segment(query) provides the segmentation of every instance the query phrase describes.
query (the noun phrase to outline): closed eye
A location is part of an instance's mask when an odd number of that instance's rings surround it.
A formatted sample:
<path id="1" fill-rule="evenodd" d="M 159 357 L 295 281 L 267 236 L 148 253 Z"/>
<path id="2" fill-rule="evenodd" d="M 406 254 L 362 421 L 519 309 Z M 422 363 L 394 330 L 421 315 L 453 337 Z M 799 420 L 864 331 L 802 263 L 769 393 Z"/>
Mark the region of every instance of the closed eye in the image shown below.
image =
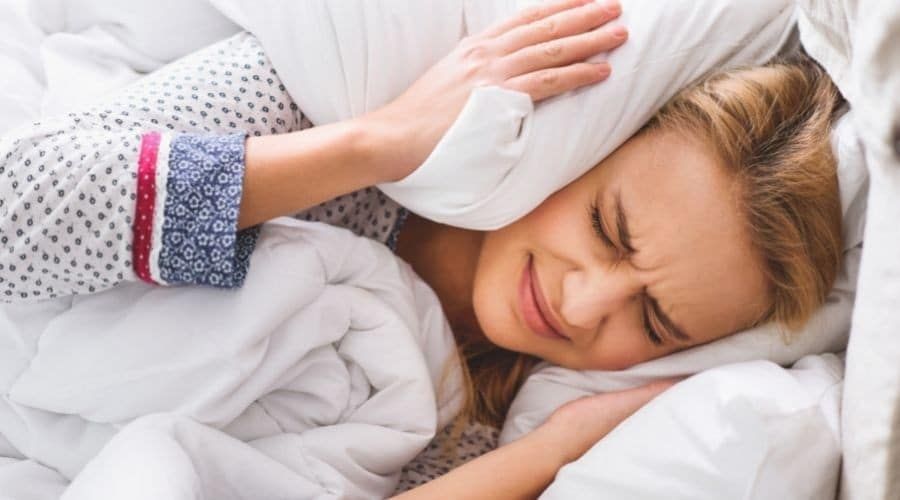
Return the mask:
<path id="1" fill-rule="evenodd" d="M 596 234 L 608 248 L 616 248 L 614 242 L 612 241 L 604 227 L 604 222 L 598 206 L 597 206 L 596 202 L 592 202 L 589 209 L 589 215 L 593 229 Z"/>
<path id="2" fill-rule="evenodd" d="M 642 310 L 642 320 L 644 331 L 647 336 L 654 345 L 660 345 L 664 344 L 662 336 L 655 332 L 652 326 L 650 318 L 650 313 L 645 306 Z"/>

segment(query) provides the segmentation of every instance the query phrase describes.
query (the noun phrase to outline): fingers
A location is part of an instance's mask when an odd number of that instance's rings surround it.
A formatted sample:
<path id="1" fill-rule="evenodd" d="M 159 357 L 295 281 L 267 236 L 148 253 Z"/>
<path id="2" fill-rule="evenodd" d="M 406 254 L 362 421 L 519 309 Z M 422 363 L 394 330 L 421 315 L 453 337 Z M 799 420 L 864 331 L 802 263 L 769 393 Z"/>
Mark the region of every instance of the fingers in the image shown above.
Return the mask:
<path id="1" fill-rule="evenodd" d="M 531 7 L 523 10 L 510 18 L 497 23 L 476 36 L 477 37 L 491 38 L 499 36 L 516 27 L 526 25 L 565 10 L 576 8 L 592 2 L 594 0 L 560 0 L 553 2 L 549 2 Z"/>
<path id="2" fill-rule="evenodd" d="M 557 442 L 564 446 L 564 451 L 570 454 L 569 462 L 582 454 L 617 426 L 662 392 L 672 386 L 678 380 L 668 379 L 629 389 L 587 396 L 571 401 L 554 411 L 543 427 L 557 434 Z"/>
<path id="3" fill-rule="evenodd" d="M 627 32 L 620 26 L 603 28 L 587 33 L 528 47 L 507 56 L 500 63 L 500 71 L 509 76 L 517 76 L 544 69 L 562 66 L 584 60 L 601 52 L 609 51 L 621 45 L 627 38 Z"/>
<path id="4" fill-rule="evenodd" d="M 590 64 L 581 62 L 599 53 L 610 51 L 623 44 L 627 38 L 627 31 L 622 26 L 600 26 L 620 15 L 621 8 L 617 0 L 607 0 L 602 3 L 593 1 L 579 8 L 564 9 L 533 22 L 519 25 L 493 40 L 498 51 L 507 54 L 495 63 L 495 68 L 507 78 L 504 87 L 528 93 L 535 102 L 552 96 L 606 79 L 610 73 L 610 68 L 606 63 Z"/>
<path id="5" fill-rule="evenodd" d="M 617 392 L 603 394 L 598 396 L 598 400 L 606 399 L 606 403 L 609 413 L 619 421 L 623 420 L 633 414 L 660 394 L 676 384 L 678 380 L 673 380 L 669 379 L 652 382 L 648 384 L 630 389 Z M 606 396 L 606 398 L 599 397 Z"/>
<path id="6" fill-rule="evenodd" d="M 587 85 L 605 80 L 610 74 L 610 66 L 604 62 L 599 63 L 578 63 L 558 68 L 552 68 L 530 73 L 508 80 L 503 87 L 529 94 L 534 102 L 538 101 Z"/>
<path id="7" fill-rule="evenodd" d="M 678 383 L 686 379 L 688 377 L 679 377 L 675 378 L 672 378 L 654 381 L 642 386 L 632 389 L 634 391 L 641 393 L 646 397 L 648 401 Z"/>
<path id="8" fill-rule="evenodd" d="M 584 33 L 592 30 L 618 17 L 621 13 L 621 6 L 615 1 L 608 1 L 603 3 L 592 1 L 581 7 L 568 9 L 530 23 L 516 27 L 498 37 L 496 41 L 502 54 L 510 54 L 524 48 L 570 36 Z"/>

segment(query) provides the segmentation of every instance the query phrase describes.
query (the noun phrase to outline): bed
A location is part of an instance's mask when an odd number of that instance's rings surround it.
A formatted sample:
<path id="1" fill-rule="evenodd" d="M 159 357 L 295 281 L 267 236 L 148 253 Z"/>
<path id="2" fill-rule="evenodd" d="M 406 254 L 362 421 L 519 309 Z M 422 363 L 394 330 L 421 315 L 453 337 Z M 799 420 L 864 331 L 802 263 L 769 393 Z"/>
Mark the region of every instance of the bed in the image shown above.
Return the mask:
<path id="1" fill-rule="evenodd" d="M 614 498 L 836 498 L 843 484 L 842 498 L 888 498 L 890 419 L 897 407 L 885 408 L 871 424 L 857 405 L 874 394 L 861 371 L 884 358 L 870 348 L 861 335 L 850 336 L 852 305 L 856 297 L 869 179 L 855 109 L 836 125 L 833 143 L 841 163 L 842 199 L 846 225 L 845 269 L 827 303 L 797 342 L 784 347 L 765 329 L 749 331 L 723 341 L 618 372 L 576 372 L 547 365 L 538 366 L 521 391 L 502 430 L 475 426 L 465 430 L 464 446 L 449 456 L 441 445 L 448 432 L 441 433 L 404 471 L 397 488 L 399 492 L 499 444 L 510 442 L 538 425 L 555 407 L 585 394 L 622 389 L 667 376 L 695 375 L 640 411 L 581 458 L 562 470 L 543 498 L 594 498 L 599 492 Z M 16 125 L 89 103 L 187 53 L 266 20 L 247 15 L 239 1 L 169 0 L 118 2 L 103 0 L 3 0 L 0 4 L 0 60 L 5 70 L 0 86 L 0 135 Z M 55 498 L 68 487 L 66 479 L 48 472 L 34 462 L 24 463 L 7 441 L 0 451 L 0 484 L 11 485 L 9 492 L 0 491 L 0 498 Z M 471 213 L 493 213 L 483 203 L 451 200 L 442 205 L 410 183 L 385 188 L 389 194 L 446 222 L 473 221 Z M 773 31 L 766 36 L 775 40 L 768 48 L 750 47 L 753 60 L 771 55 L 766 49 L 791 50 L 795 39 L 793 3 L 770 1 L 773 14 L 758 27 Z M 514 209 L 494 210 L 501 215 L 479 219 L 482 228 L 500 225 L 535 199 Z M 314 123 L 324 123 L 360 109 L 314 109 Z M 471 139 L 460 126 L 461 135 L 448 137 L 444 150 L 445 158 L 460 154 L 459 144 Z M 887 377 L 878 390 L 887 405 L 897 400 L 896 378 Z M 500 188 L 497 180 L 487 181 L 473 199 L 487 199 Z M 614 139 L 590 150 L 595 157 L 617 146 Z M 606 132 L 623 140 L 631 133 L 628 125 Z M 0 317 L 15 322 L 17 310 L 3 305 Z M 468 19 L 474 25 L 491 20 L 490 9 L 483 9 L 483 19 Z M 160 26 L 183 37 L 158 37 Z M 853 461 L 841 463 L 842 450 L 851 449 Z M 854 375 L 852 388 L 844 386 L 845 373 Z M 563 186 L 576 173 L 551 181 Z M 431 171 L 440 172 L 442 163 L 438 156 Z M 852 428 L 842 426 L 842 417 L 851 419 Z M 683 72 L 683 84 L 691 80 L 693 73 Z M 847 354 L 848 335 L 856 349 Z M 382 98 L 389 98 L 392 87 L 386 86 Z M 371 98 L 363 106 L 375 106 L 379 100 Z M 507 10 L 514 3 L 495 2 Z M 416 64 L 406 70 L 415 75 Z"/>

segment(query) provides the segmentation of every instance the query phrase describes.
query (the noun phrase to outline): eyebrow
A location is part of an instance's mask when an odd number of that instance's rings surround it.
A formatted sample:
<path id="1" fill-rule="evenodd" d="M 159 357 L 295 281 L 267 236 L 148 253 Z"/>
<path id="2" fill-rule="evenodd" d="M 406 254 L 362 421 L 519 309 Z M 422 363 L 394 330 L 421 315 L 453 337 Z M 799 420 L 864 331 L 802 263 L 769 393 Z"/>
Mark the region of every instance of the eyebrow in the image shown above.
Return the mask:
<path id="1" fill-rule="evenodd" d="M 694 340 L 683 331 L 662 309 L 656 299 L 648 295 L 645 295 L 647 301 L 652 309 L 654 314 L 667 331 L 673 336 L 678 339 L 685 342 L 691 342 Z"/>
<path id="2" fill-rule="evenodd" d="M 617 191 L 615 195 L 616 218 L 617 234 L 621 244 L 629 253 L 635 253 L 635 249 L 631 246 L 631 234 L 628 226 L 628 222 L 621 198 L 621 192 Z M 664 312 L 655 298 L 645 294 L 646 299 L 658 320 L 670 334 L 677 339 L 686 342 L 691 342 L 694 340 L 689 336 Z"/>

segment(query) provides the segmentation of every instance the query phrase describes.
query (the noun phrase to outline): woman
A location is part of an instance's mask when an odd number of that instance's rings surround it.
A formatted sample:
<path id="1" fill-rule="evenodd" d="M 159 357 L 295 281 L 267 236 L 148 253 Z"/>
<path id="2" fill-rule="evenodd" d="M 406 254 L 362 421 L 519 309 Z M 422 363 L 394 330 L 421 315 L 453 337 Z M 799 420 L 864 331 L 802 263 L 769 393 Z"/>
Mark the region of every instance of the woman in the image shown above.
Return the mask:
<path id="1" fill-rule="evenodd" d="M 413 217 L 401 236 L 398 250 L 434 288 L 448 313 L 469 371 L 470 397 L 462 418 L 501 426 L 510 401 L 530 369 L 540 358 L 571 368 L 615 370 L 722 337 L 760 323 L 775 322 L 790 331 L 801 327 L 830 291 L 841 261 L 841 211 L 830 141 L 831 118 L 840 98 L 828 76 L 809 59 L 716 73 L 677 95 L 633 138 L 597 166 L 512 225 L 486 234 L 442 226 Z M 560 466 L 581 455 L 619 422 L 672 383 L 663 383 L 574 401 L 521 441 L 487 454 L 405 495 L 410 499 L 465 490 L 464 484 L 488 484 L 524 495 L 535 495 L 551 480 Z M 489 473 L 502 465 L 521 467 L 500 479 Z M 530 491 L 520 481 L 529 477 Z"/>
<path id="2" fill-rule="evenodd" d="M 824 299 L 837 267 L 840 219 L 834 171 L 828 156 L 827 125 L 834 91 L 808 66 L 766 70 L 752 78 L 721 77 L 718 94 L 700 94 L 679 101 L 613 155 L 514 225 L 488 234 L 452 229 L 412 217 L 404 226 L 404 212 L 368 186 L 405 177 L 422 163 L 454 118 L 474 85 L 495 84 L 521 90 L 538 100 L 605 78 L 610 68 L 576 62 L 624 42 L 624 31 L 597 27 L 618 14 L 618 7 L 566 0 L 500 24 L 465 41 L 396 100 L 380 110 L 351 121 L 297 131 L 303 121 L 251 36 L 243 35 L 203 51 L 134 86 L 114 107 L 45 121 L 2 143 L 0 171 L 4 176 L 0 243 L 8 250 L 0 263 L 0 282 L 7 300 L 26 300 L 97 291 L 136 277 L 152 283 L 240 287 L 256 233 L 252 227 L 272 217 L 304 211 L 308 218 L 344 225 L 393 245 L 399 234 L 398 251 L 436 291 L 458 336 L 476 385 L 466 416 L 495 424 L 536 356 L 570 367 L 618 368 L 721 337 L 766 319 L 797 325 Z M 452 496 L 455 490 L 533 494 L 546 485 L 560 465 L 574 458 L 666 385 L 656 385 L 573 403 L 527 439 L 485 457 L 412 494 Z M 489 475 L 493 461 L 524 458 L 515 462 L 525 469 L 507 484 Z M 172 133 L 165 130 L 218 131 L 217 137 Z"/>
<path id="3" fill-rule="evenodd" d="M 830 124 L 839 96 L 828 76 L 809 59 L 714 74 L 676 96 L 634 137 L 590 171 L 555 194 L 523 218 L 500 230 L 484 233 L 446 227 L 412 216 L 400 238 L 398 252 L 435 289 L 461 343 L 479 389 L 471 406 L 474 418 L 499 425 L 517 385 L 510 374 L 521 376 L 540 358 L 569 368 L 618 370 L 773 320 L 788 330 L 799 329 L 830 292 L 841 261 L 841 216 L 835 165 L 830 146 Z M 515 358 L 508 351 L 523 353 Z"/>

